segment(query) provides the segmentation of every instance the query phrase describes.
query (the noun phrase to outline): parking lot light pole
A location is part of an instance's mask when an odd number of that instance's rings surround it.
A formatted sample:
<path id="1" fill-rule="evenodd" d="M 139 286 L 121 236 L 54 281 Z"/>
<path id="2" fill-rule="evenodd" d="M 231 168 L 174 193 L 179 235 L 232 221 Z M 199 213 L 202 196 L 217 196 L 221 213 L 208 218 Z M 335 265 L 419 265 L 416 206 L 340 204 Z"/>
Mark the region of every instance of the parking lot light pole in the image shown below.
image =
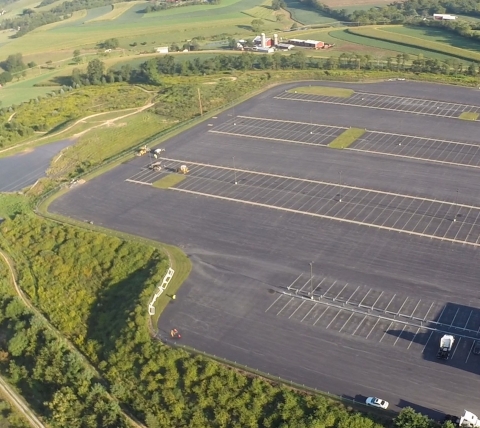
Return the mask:
<path id="1" fill-rule="evenodd" d="M 237 184 L 236 168 L 235 165 L 235 158 L 234 156 L 232 157 L 233 161 L 234 174 L 234 178 L 235 180 L 234 182 L 236 186 Z"/>
<path id="2" fill-rule="evenodd" d="M 309 263 L 310 265 L 310 279 L 311 295 L 311 299 L 313 299 L 313 267 L 314 262 L 313 261 Z"/>

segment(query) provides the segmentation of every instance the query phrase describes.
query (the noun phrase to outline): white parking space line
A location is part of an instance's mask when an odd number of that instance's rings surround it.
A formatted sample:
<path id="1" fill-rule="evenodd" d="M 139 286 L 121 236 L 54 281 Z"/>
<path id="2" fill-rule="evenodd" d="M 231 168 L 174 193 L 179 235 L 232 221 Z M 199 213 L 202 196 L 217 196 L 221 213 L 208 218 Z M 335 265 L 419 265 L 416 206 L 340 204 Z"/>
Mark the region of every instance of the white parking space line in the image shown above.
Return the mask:
<path id="1" fill-rule="evenodd" d="M 456 352 L 459 347 L 462 337 L 460 337 L 459 336 L 458 341 L 455 347 L 454 348 L 453 353 L 452 353 L 450 358 L 448 359 L 453 359 Z"/>
<path id="2" fill-rule="evenodd" d="M 289 317 L 289 319 L 297 312 L 306 301 L 307 300 L 302 300 L 300 304 Z"/>
<path id="3" fill-rule="evenodd" d="M 427 346 L 434 332 L 434 330 L 432 330 L 422 351 L 422 355 L 424 353 Z"/>
<path id="4" fill-rule="evenodd" d="M 314 304 L 304 317 L 302 318 L 300 322 L 303 322 L 304 320 L 317 305 L 318 304 Z"/>
<path id="5" fill-rule="evenodd" d="M 301 277 L 304 274 L 302 273 L 300 274 L 299 274 L 297 278 L 286 288 L 289 290 L 290 290 Z"/>
<path id="6" fill-rule="evenodd" d="M 315 325 L 322 317 L 327 311 L 330 307 L 331 306 L 326 306 L 324 310 L 321 315 L 317 318 L 313 324 L 314 327 Z"/>
<path id="7" fill-rule="evenodd" d="M 410 342 L 407 348 L 407 350 L 410 349 L 411 346 L 414 342 L 420 330 L 420 328 L 418 328 Z"/>
<path id="8" fill-rule="evenodd" d="M 398 335 L 393 345 L 394 346 L 395 346 L 397 342 L 403 333 L 406 327 L 406 325 L 404 325 L 401 332 Z"/>
<path id="9" fill-rule="evenodd" d="M 275 304 L 275 303 L 283 297 L 283 294 L 280 294 L 277 298 L 265 311 L 266 312 L 268 312 Z"/>
<path id="10" fill-rule="evenodd" d="M 358 330 L 365 320 L 366 318 L 367 320 L 367 315 L 365 315 L 362 320 L 358 323 L 356 328 L 351 334 L 351 335 L 355 335 Z M 378 318 L 377 321 L 378 323 Z"/>
<path id="11" fill-rule="evenodd" d="M 369 339 L 368 338 L 372 332 L 373 332 L 377 325 L 380 320 L 380 318 L 377 318 L 377 319 L 374 325 L 371 329 L 367 335 L 365 339 Z"/>
<path id="12" fill-rule="evenodd" d="M 350 320 L 353 316 L 356 313 L 352 312 L 351 313 L 351 314 L 342 326 L 338 332 L 340 333 Z"/>
<path id="13" fill-rule="evenodd" d="M 465 362 L 465 364 L 467 364 L 470 356 L 472 352 L 475 345 L 475 340 L 473 340 L 472 345 L 467 355 Z"/>
<path id="14" fill-rule="evenodd" d="M 343 312 L 342 310 L 339 310 L 332 320 L 330 322 L 326 327 L 327 330 L 330 326 L 332 324 L 339 314 Z"/>
<path id="15" fill-rule="evenodd" d="M 292 300 L 294 300 L 293 296 L 292 298 L 291 296 L 290 300 L 288 300 L 286 304 L 278 311 L 276 315 L 278 316 L 287 306 Z"/>
<path id="16" fill-rule="evenodd" d="M 387 333 L 390 329 L 393 323 L 393 321 L 391 322 L 390 323 L 388 327 L 385 331 L 382 337 L 379 341 L 380 342 L 382 342 L 383 339 Z"/>

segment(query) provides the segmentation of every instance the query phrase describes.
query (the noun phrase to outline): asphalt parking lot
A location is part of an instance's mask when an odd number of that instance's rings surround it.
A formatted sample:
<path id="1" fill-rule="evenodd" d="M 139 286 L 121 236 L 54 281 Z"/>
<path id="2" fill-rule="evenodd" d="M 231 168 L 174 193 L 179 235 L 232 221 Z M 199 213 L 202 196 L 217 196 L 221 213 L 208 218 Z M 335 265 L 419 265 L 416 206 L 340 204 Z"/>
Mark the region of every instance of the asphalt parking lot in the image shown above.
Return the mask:
<path id="1" fill-rule="evenodd" d="M 480 145 L 477 143 L 452 141 L 374 131 L 368 131 L 346 149 L 420 160 L 480 168 Z M 307 122 L 299 122 L 267 119 L 255 117 L 237 116 L 236 118 L 211 128 L 209 132 L 213 133 L 251 138 L 311 145 L 326 146 L 347 129 L 343 127 L 318 125 Z"/>
<path id="2" fill-rule="evenodd" d="M 480 415 L 477 397 L 480 369 L 480 359 L 469 352 L 480 326 L 478 293 L 478 212 L 480 193 L 476 169 L 452 163 L 429 162 L 421 157 L 403 157 L 357 150 L 333 150 L 324 146 L 349 125 L 374 131 L 383 138 L 388 134 L 413 136 L 405 145 L 422 144 L 427 139 L 475 143 L 478 139 L 478 123 L 441 117 L 322 103 L 274 99 L 293 84 L 274 88 L 165 142 L 164 171 L 151 172 L 148 157 L 136 158 L 72 190 L 53 202 L 50 211 L 182 247 L 192 262 L 192 273 L 160 318 L 159 327 L 166 335 L 173 325 L 182 332 L 182 342 L 215 355 L 291 380 L 347 397 L 378 395 L 390 401 L 393 409 L 410 405 L 437 417 L 445 412 L 457 415 L 465 408 Z M 409 97 L 438 94 L 438 99 L 451 103 L 457 98 L 473 104 L 478 93 L 469 89 L 420 84 L 388 82 L 355 87 L 367 92 Z M 183 163 L 191 169 L 184 181 L 168 191 L 151 185 Z M 453 332 L 457 340 L 449 361 L 434 358 L 442 332 Z M 313 261 L 313 301 L 309 273 Z M 233 136 L 230 128 L 240 129 L 244 130 Z M 264 129 L 267 139 L 256 136 Z M 307 145 L 290 140 L 307 140 Z"/>
<path id="3" fill-rule="evenodd" d="M 63 149 L 72 144 L 70 140 L 64 140 L 38 147 L 31 150 L 8 157 L 0 158 L 0 192 L 9 192 L 18 191 L 33 184 L 39 179 L 45 176 L 45 173 L 55 155 Z"/>
<path id="4" fill-rule="evenodd" d="M 422 115 L 428 115 L 451 118 L 457 118 L 464 112 L 480 113 L 480 106 L 458 103 L 454 103 L 416 98 L 385 95 L 358 91 L 349 97 L 336 97 L 297 93 L 285 91 L 274 98 L 284 100 L 289 100 L 318 103 L 346 105 L 365 108 L 405 112 Z"/>
<path id="5" fill-rule="evenodd" d="M 201 164 L 188 163 L 189 173 L 187 178 L 174 188 L 174 190 L 236 201 L 345 222 L 415 235 L 426 238 L 459 243 L 480 247 L 480 207 L 416 197 L 388 192 L 382 192 L 366 188 L 358 188 L 337 183 L 331 183 L 285 176 L 248 171 L 240 169 Z M 165 173 L 146 170 L 135 174 L 127 180 L 141 184 L 150 184 L 159 179 Z M 165 159 L 164 167 L 167 172 L 175 171 L 185 161 Z"/>

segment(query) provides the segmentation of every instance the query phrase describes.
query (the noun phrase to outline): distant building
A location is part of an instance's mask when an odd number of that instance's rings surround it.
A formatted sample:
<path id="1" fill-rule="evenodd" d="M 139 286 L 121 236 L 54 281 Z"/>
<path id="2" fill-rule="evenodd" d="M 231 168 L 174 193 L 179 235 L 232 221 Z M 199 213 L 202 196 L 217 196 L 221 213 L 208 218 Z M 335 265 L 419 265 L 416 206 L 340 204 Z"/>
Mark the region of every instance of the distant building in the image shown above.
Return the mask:
<path id="1" fill-rule="evenodd" d="M 275 49 L 272 47 L 258 47 L 254 50 L 257 52 L 262 53 L 271 53 L 275 52 Z"/>
<path id="2" fill-rule="evenodd" d="M 282 43 L 278 43 L 275 47 L 281 50 L 290 50 L 294 48 L 294 45 L 290 44 Z"/>
<path id="3" fill-rule="evenodd" d="M 293 44 L 291 45 L 317 49 L 321 49 L 324 47 L 325 43 L 321 41 L 310 40 L 294 39 L 289 39 L 287 44 Z"/>
<path id="4" fill-rule="evenodd" d="M 434 20 L 456 20 L 457 17 L 453 15 L 447 14 L 434 14 L 433 17 Z"/>
<path id="5" fill-rule="evenodd" d="M 165 54 L 167 54 L 169 52 L 169 48 L 167 47 L 157 47 L 155 50 L 156 53 Z"/>
<path id="6" fill-rule="evenodd" d="M 267 47 L 271 47 L 273 44 L 273 42 L 271 38 L 267 38 L 263 32 L 262 35 L 257 36 L 253 39 L 252 43 L 253 41 L 254 46 L 259 46 L 264 48 Z"/>

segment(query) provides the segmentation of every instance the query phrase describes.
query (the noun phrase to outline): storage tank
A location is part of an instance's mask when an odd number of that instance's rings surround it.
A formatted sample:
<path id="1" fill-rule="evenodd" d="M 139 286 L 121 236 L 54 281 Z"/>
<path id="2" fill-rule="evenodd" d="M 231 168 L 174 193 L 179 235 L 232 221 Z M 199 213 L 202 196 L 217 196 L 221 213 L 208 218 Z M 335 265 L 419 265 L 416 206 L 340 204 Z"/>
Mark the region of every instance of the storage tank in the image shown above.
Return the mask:
<path id="1" fill-rule="evenodd" d="M 266 46 L 266 37 L 265 33 L 261 33 L 261 47 L 265 48 Z"/>
<path id="2" fill-rule="evenodd" d="M 274 34 L 274 37 L 273 42 L 274 46 L 278 45 L 278 34 Z"/>

